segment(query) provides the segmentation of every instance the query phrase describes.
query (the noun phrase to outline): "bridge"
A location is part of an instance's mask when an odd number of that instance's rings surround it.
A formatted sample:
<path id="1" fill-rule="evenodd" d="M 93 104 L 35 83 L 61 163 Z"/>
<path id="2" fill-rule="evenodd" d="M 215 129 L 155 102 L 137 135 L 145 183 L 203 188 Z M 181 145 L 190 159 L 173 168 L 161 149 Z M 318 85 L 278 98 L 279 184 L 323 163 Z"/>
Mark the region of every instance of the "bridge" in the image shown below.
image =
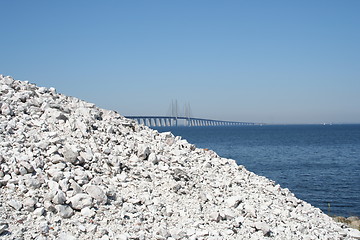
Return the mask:
<path id="1" fill-rule="evenodd" d="M 177 101 L 173 101 L 170 108 L 171 116 L 124 116 L 127 118 L 132 119 L 136 121 L 140 124 L 143 124 L 150 127 L 156 127 L 177 126 L 182 125 L 191 127 L 192 126 L 236 126 L 257 125 L 262 125 L 258 123 L 248 122 L 229 121 L 217 120 L 198 118 L 191 117 L 191 113 L 190 104 L 186 104 L 185 107 L 184 116 L 179 116 L 178 112 L 178 108 Z"/>
<path id="2" fill-rule="evenodd" d="M 185 121 L 185 126 L 230 126 L 253 125 L 258 125 L 260 124 L 249 122 L 244 122 L 228 121 L 216 120 L 197 118 L 179 117 L 157 116 L 126 116 L 124 117 L 129 118 L 135 120 L 140 124 L 143 124 L 147 126 L 154 127 L 176 126 L 180 126 L 179 121 Z"/>

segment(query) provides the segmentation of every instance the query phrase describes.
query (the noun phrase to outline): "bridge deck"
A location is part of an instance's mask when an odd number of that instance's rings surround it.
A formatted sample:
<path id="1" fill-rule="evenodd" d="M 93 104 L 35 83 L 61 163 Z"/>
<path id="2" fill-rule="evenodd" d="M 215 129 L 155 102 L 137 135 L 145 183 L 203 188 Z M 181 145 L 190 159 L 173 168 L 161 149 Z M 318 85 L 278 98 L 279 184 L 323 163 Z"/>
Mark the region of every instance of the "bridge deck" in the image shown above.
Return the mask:
<path id="1" fill-rule="evenodd" d="M 179 117 L 163 116 L 124 116 L 127 118 L 135 120 L 140 124 L 143 124 L 149 126 L 178 126 L 179 124 L 179 120 L 185 120 L 185 126 L 230 126 L 251 125 L 258 125 L 257 123 L 247 122 L 228 121 L 197 118 L 192 118 L 180 116 Z"/>

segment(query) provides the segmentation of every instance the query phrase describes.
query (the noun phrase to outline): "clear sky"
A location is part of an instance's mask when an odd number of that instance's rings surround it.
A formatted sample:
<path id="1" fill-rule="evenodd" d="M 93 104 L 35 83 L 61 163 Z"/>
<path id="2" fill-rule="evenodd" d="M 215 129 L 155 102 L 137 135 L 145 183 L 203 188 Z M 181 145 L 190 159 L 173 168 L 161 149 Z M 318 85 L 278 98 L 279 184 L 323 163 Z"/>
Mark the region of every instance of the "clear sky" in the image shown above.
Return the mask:
<path id="1" fill-rule="evenodd" d="M 190 102 L 194 117 L 272 123 L 360 123 L 360 0 L 328 0 L 280 1 L 184 0 L 179 1 L 81 0 L 42 1 L 36 0 L 0 0 L 1 17 L 0 24 L 0 74 L 10 75 L 19 80 L 27 80 L 41 86 L 55 87 L 59 92 L 86 100 L 104 108 L 115 110 L 124 115 L 166 115 L 172 99 L 177 99 L 180 105 Z"/>

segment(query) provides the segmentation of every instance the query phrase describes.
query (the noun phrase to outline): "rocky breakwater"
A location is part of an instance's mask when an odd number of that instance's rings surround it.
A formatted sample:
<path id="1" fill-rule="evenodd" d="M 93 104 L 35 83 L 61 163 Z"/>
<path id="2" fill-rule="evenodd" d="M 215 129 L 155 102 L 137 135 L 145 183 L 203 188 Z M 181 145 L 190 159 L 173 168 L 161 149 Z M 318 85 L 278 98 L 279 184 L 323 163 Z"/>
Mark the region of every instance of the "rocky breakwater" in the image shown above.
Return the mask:
<path id="1" fill-rule="evenodd" d="M 54 88 L 49 89 L 0 75 L 0 239 L 198 239 L 351 239 L 359 236 L 359 232 L 340 225 L 316 208 L 294 196 L 289 190 L 281 188 L 272 181 L 248 171 L 231 160 L 220 157 L 212 151 L 197 148 L 186 141 L 169 133 L 160 133 L 125 118 L 115 112 L 98 108 L 93 104 L 71 97 L 56 93 Z"/>

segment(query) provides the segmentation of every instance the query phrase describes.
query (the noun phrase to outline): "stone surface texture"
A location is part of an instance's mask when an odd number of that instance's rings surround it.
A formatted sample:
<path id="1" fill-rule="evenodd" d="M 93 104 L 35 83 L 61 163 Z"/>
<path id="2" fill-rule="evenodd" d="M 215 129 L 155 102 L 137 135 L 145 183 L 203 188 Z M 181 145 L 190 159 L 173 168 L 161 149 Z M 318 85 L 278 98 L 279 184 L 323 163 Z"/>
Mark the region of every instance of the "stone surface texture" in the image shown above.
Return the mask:
<path id="1" fill-rule="evenodd" d="M 236 164 L 234 160 L 222 158 L 212 151 L 198 148 L 184 140 L 169 133 L 161 133 L 127 119 L 115 112 L 98 108 L 93 104 L 58 93 L 52 88 L 39 87 L 26 81 L 19 81 L 0 74 L 0 239 L 7 239 L 176 239 L 350 239 L 359 237 L 359 231 L 345 227 L 342 223 L 337 223 L 318 209 L 295 197 L 293 193 L 268 179 L 257 175 Z"/>

